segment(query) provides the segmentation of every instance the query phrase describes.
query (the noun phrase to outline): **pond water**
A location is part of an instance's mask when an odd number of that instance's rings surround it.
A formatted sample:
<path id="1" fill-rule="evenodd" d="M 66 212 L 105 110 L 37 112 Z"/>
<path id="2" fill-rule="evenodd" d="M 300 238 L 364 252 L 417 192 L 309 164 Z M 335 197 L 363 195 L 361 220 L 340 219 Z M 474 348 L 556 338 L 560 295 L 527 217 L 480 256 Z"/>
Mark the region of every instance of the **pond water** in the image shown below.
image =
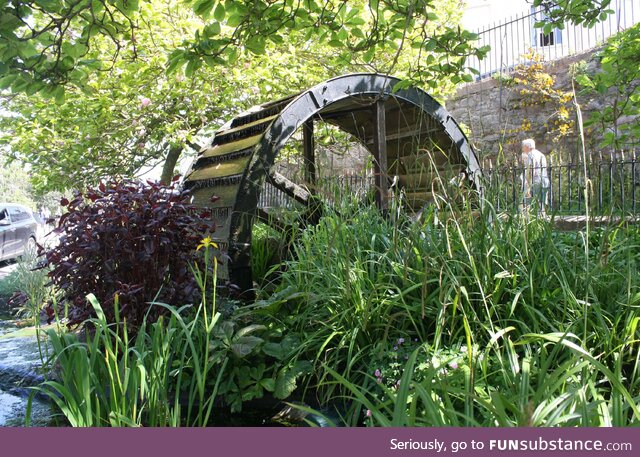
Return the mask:
<path id="1" fill-rule="evenodd" d="M 30 392 L 29 387 L 36 385 L 42 381 L 42 377 L 37 373 L 42 363 L 34 328 L 21 328 L 17 326 L 18 322 L 5 314 L 0 314 L 0 426 L 24 426 L 28 399 Z M 47 403 L 35 397 L 33 401 L 31 423 L 35 426 L 47 425 L 51 418 L 51 410 Z"/>

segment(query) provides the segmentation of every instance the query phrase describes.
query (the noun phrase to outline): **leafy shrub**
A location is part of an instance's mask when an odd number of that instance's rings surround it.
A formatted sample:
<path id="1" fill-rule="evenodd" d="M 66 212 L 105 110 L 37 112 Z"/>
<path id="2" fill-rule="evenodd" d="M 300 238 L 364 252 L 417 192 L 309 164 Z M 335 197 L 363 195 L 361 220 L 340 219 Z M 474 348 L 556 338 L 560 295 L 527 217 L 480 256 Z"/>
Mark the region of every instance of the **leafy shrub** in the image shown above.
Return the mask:
<path id="1" fill-rule="evenodd" d="M 195 260 L 195 249 L 204 232 L 214 229 L 206 221 L 208 214 L 189 205 L 189 193 L 176 191 L 175 185 L 165 186 L 149 182 L 145 184 L 133 181 L 101 183 L 98 188 L 90 188 L 85 193 L 77 192 L 72 200 L 63 199 L 60 204 L 68 210 L 60 219 L 55 230 L 60 236 L 60 244 L 44 253 L 46 264 L 52 268 L 49 274 L 52 283 L 62 291 L 62 301 L 68 305 L 69 325 L 76 325 L 95 315 L 94 309 L 85 298 L 92 292 L 101 304 L 108 322 L 115 322 L 114 300 L 118 300 L 120 317 L 126 321 L 129 330 L 135 330 L 143 322 L 146 312 L 150 313 L 149 320 L 154 321 L 165 309 L 161 307 L 150 308 L 149 303 L 155 301 L 171 304 L 193 303 L 198 297 L 199 292 L 190 268 Z"/>
<path id="2" fill-rule="evenodd" d="M 302 343 L 298 336 L 293 334 L 283 336 L 278 330 L 272 330 L 261 324 L 251 324 L 240 328 L 237 315 L 231 318 L 220 322 L 214 329 L 210 345 L 212 352 L 211 360 L 217 372 L 224 372 L 217 387 L 217 393 L 230 408 L 232 414 L 241 411 L 243 402 L 261 398 L 268 392 L 278 399 L 284 400 L 291 396 L 298 386 L 298 379 L 310 373 L 312 366 L 308 360 L 298 360 L 296 356 Z M 250 310 L 244 317 L 257 318 Z"/>

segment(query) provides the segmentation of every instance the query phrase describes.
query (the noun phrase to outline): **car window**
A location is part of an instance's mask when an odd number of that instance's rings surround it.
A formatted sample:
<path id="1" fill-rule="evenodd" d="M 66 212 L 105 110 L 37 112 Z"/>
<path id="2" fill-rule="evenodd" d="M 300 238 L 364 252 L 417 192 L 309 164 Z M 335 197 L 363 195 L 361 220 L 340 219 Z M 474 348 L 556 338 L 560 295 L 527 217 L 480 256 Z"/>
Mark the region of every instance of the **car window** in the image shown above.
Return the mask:
<path id="1" fill-rule="evenodd" d="M 27 210 L 19 207 L 10 207 L 9 209 L 9 213 L 12 222 L 18 222 L 30 219 L 30 216 Z"/>

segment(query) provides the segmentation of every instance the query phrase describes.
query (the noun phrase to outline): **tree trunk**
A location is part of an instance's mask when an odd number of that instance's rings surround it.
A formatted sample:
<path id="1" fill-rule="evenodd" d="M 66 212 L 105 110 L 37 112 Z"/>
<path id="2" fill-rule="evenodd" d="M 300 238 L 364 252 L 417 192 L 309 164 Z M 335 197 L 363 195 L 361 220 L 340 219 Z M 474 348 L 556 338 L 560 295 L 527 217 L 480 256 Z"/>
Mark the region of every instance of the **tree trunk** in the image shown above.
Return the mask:
<path id="1" fill-rule="evenodd" d="M 167 156 L 164 163 L 160 181 L 162 184 L 166 185 L 170 184 L 174 175 L 175 168 L 179 157 L 183 149 L 183 145 L 176 146 L 171 146 L 168 151 Z"/>

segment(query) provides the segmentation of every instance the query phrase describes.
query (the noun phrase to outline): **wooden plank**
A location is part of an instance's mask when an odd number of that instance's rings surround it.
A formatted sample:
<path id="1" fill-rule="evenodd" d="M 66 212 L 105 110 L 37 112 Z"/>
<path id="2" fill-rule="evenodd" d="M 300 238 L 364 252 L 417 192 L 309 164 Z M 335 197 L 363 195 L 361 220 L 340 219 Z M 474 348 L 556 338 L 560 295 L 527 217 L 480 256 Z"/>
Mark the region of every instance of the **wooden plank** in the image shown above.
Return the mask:
<path id="1" fill-rule="evenodd" d="M 404 174 L 398 175 L 399 182 L 402 188 L 404 188 L 408 191 L 412 190 L 427 189 L 431 189 L 432 185 L 439 186 L 441 182 L 441 179 L 439 179 L 437 174 L 425 172 L 425 173 L 408 174 Z"/>
<path id="2" fill-rule="evenodd" d="M 274 120 L 280 114 L 276 115 L 234 128 L 217 132 L 212 143 L 214 145 L 221 145 L 229 143 L 234 143 L 242 139 L 246 139 L 259 134 L 263 134 L 269 127 Z"/>
<path id="3" fill-rule="evenodd" d="M 411 137 L 416 137 L 416 139 L 422 139 L 424 142 L 433 133 L 441 131 L 441 128 L 437 129 L 425 130 L 408 130 L 399 132 L 394 134 L 390 134 L 386 136 L 387 141 L 391 141 Z M 373 144 L 373 140 L 369 140 L 366 144 Z"/>
<path id="4" fill-rule="evenodd" d="M 313 186 L 316 182 L 316 170 L 315 153 L 314 130 L 314 123 L 312 119 L 304 123 L 303 128 L 303 152 L 304 156 L 305 178 L 307 182 Z"/>
<path id="5" fill-rule="evenodd" d="M 293 182 L 284 176 L 276 172 L 272 172 L 267 178 L 270 183 L 275 187 L 290 197 L 303 204 L 308 206 L 311 196 L 307 190 Z"/>
<path id="6" fill-rule="evenodd" d="M 249 161 L 250 156 L 243 156 L 232 160 L 215 164 L 194 170 L 185 180 L 190 182 L 215 178 L 222 178 L 237 175 L 243 173 Z"/>
<path id="7" fill-rule="evenodd" d="M 227 143 L 220 145 L 216 145 L 209 148 L 204 151 L 201 156 L 206 158 L 209 157 L 218 156 L 233 152 L 238 151 L 252 147 L 258 144 L 261 139 L 263 135 L 262 133 L 257 135 L 242 139 L 235 142 Z"/>
<path id="8" fill-rule="evenodd" d="M 212 211 L 219 211 L 220 213 L 217 217 L 229 216 L 231 211 L 230 209 L 225 211 L 224 208 L 233 208 L 235 203 L 239 188 L 239 183 L 238 185 L 216 188 L 205 188 L 193 192 L 193 204 L 196 206 L 212 209 Z M 215 201 L 211 202 L 213 198 Z"/>
<path id="9" fill-rule="evenodd" d="M 384 100 L 378 99 L 374 105 L 373 122 L 373 138 L 374 168 L 376 193 L 376 203 L 379 209 L 384 210 L 388 209 L 388 189 L 389 185 L 388 181 L 386 137 L 386 124 Z"/>
<path id="10" fill-rule="evenodd" d="M 265 127 L 280 114 L 276 114 L 265 118 L 259 119 L 255 121 L 232 128 L 226 130 L 222 130 L 215 133 L 215 137 L 233 133 L 248 129 L 252 127 L 264 124 Z"/>

